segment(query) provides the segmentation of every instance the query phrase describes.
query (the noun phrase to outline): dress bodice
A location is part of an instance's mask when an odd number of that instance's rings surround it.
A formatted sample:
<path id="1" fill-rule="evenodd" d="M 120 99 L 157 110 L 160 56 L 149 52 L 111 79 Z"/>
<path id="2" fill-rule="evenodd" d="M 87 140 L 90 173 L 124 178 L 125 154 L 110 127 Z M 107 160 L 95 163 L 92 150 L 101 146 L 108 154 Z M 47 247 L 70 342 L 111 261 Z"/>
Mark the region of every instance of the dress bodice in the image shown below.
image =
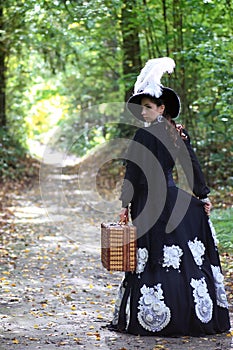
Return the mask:
<path id="1" fill-rule="evenodd" d="M 137 191 L 138 187 L 147 186 L 148 180 L 155 184 L 154 189 L 161 190 L 161 186 L 165 186 L 163 180 L 164 176 L 168 187 L 175 186 L 172 173 L 177 158 L 179 160 L 191 189 L 196 196 L 200 198 L 204 198 L 209 193 L 209 189 L 206 184 L 200 165 L 190 143 L 190 139 L 187 133 L 187 138 L 185 141 L 178 137 L 176 145 L 165 122 L 161 122 L 150 126 L 150 127 L 138 129 L 129 147 L 127 154 L 125 179 L 129 181 L 124 181 L 120 198 L 124 207 L 131 201 L 133 192 Z"/>

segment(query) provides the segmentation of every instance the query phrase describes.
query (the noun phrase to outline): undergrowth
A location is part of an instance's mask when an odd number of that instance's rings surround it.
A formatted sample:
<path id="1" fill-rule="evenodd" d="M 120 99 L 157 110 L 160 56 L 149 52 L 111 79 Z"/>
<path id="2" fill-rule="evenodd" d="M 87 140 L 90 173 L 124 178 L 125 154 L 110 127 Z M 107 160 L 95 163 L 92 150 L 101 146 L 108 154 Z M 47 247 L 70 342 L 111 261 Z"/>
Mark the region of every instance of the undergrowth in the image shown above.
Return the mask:
<path id="1" fill-rule="evenodd" d="M 219 247 L 220 251 L 229 252 L 233 253 L 233 219 L 232 221 L 233 215 L 233 208 L 230 207 L 226 209 L 216 209 L 212 211 L 211 218 L 212 221 L 216 231 L 217 237 L 219 241 Z"/>

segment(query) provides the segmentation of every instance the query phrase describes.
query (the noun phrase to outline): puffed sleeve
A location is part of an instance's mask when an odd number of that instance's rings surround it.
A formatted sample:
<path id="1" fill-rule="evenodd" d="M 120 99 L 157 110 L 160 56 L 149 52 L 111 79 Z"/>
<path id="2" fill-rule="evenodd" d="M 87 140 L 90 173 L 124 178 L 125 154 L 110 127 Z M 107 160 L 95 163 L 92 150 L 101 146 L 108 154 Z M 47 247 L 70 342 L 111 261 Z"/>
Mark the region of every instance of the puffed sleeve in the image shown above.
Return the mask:
<path id="1" fill-rule="evenodd" d="M 184 143 L 188 152 L 181 152 L 180 157 L 181 164 L 183 168 L 188 181 L 194 194 L 200 199 L 206 198 L 210 190 L 207 185 L 200 164 L 194 151 L 191 145 L 190 138 L 188 134 L 184 129 L 183 132 L 186 136 L 183 140 Z M 192 168 L 191 170 L 189 166 L 190 162 L 186 162 L 187 156 L 191 159 Z"/>

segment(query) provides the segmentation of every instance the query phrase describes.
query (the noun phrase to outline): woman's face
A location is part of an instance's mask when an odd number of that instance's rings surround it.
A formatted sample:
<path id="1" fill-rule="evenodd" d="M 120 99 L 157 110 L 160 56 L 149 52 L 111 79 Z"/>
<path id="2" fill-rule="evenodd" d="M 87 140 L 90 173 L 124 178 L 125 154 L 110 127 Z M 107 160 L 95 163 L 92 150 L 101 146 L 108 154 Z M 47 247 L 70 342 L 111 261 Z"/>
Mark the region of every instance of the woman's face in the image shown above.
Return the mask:
<path id="1" fill-rule="evenodd" d="M 142 110 L 141 114 L 143 118 L 145 121 L 146 122 L 150 123 L 156 120 L 158 116 L 162 115 L 164 111 L 165 107 L 164 105 L 158 106 L 147 97 L 143 97 L 141 101 Z"/>

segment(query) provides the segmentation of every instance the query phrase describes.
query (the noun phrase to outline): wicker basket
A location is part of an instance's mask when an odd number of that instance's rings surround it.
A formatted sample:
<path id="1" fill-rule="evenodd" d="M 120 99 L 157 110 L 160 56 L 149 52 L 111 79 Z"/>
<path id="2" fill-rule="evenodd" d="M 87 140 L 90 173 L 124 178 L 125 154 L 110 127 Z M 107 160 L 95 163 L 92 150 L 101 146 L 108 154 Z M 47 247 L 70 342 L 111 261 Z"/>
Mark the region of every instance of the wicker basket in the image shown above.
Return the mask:
<path id="1" fill-rule="evenodd" d="M 136 227 L 128 224 L 124 225 L 117 223 L 101 223 L 101 260 L 103 265 L 107 270 L 112 271 L 135 271 L 136 267 Z"/>

